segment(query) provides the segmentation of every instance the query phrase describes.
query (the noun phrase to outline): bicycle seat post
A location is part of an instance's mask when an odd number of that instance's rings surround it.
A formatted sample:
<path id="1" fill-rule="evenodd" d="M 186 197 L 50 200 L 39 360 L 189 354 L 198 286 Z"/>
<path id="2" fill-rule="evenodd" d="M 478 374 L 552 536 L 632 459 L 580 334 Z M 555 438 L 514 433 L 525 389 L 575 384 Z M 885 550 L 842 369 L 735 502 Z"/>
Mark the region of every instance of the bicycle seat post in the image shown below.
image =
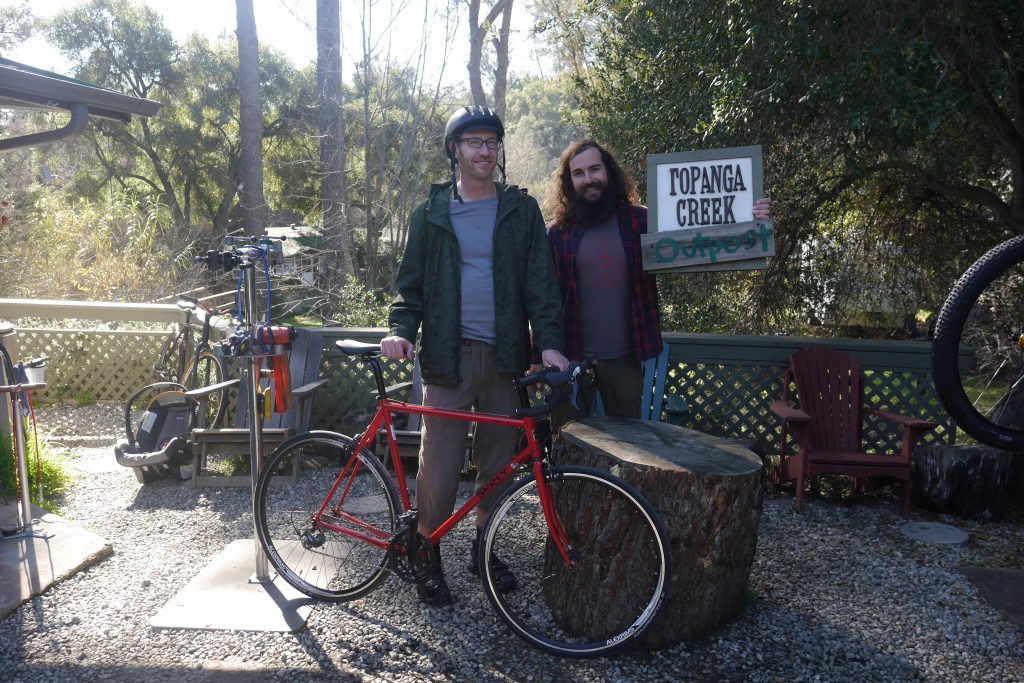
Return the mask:
<path id="1" fill-rule="evenodd" d="M 377 387 L 378 401 L 383 401 L 387 399 L 386 389 L 384 384 L 381 364 L 380 360 L 381 356 L 375 355 L 366 357 L 372 368 Z"/>

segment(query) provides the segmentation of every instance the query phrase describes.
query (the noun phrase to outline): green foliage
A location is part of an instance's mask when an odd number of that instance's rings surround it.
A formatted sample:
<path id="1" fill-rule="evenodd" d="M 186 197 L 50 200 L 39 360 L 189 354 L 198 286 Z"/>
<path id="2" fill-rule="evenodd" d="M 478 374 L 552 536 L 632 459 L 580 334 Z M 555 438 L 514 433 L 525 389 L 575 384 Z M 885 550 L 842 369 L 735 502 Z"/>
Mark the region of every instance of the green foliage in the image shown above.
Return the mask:
<path id="1" fill-rule="evenodd" d="M 508 94 L 506 105 L 508 122 L 506 141 L 508 178 L 510 182 L 528 188 L 543 206 L 550 184 L 550 178 L 562 151 L 572 140 L 582 136 L 582 130 L 571 122 L 579 116 L 571 108 L 571 80 L 566 73 L 549 79 L 533 78 L 519 82 Z"/>
<path id="2" fill-rule="evenodd" d="M 749 275 L 746 285 L 735 287 L 735 275 L 712 276 L 724 285 L 714 297 L 720 309 L 750 309 L 750 325 L 765 332 L 800 329 L 814 311 L 832 307 L 838 323 L 864 307 L 858 300 L 870 289 L 895 297 L 908 286 L 918 300 L 907 307 L 930 309 L 978 253 L 1013 232 L 1024 231 L 1024 172 L 1019 151 L 1024 145 L 1019 123 L 1024 57 L 1024 15 L 1013 0 L 868 2 L 794 0 L 776 3 L 623 0 L 589 3 L 577 15 L 600 26 L 590 43 L 589 63 L 575 82 L 585 122 L 595 136 L 614 147 L 643 190 L 646 154 L 751 144 L 764 147 L 766 189 L 774 196 L 779 255 L 766 273 Z M 912 274 L 886 263 L 895 253 L 915 267 Z M 860 251 L 843 249 L 854 235 Z M 671 306 L 688 305 L 684 299 L 666 302 Z"/>
<path id="3" fill-rule="evenodd" d="M 90 198 L 110 180 L 167 206 L 176 224 L 185 229 L 198 220 L 209 221 L 218 231 L 226 231 L 240 180 L 240 151 L 238 137 L 238 115 L 237 48 L 232 37 L 225 37 L 214 44 L 195 34 L 182 45 L 176 43 L 158 13 L 147 6 L 120 0 L 96 0 L 61 12 L 52 21 L 47 35 L 76 64 L 75 76 L 101 86 L 164 103 L 156 116 L 126 125 L 110 122 L 96 123 L 85 132 L 101 165 L 84 168 L 76 182 Z M 296 71 L 284 57 L 269 48 L 261 51 L 261 101 L 264 108 L 264 136 L 270 146 L 295 132 L 283 111 L 296 108 Z M 270 167 L 271 171 L 281 163 L 278 156 Z"/>
<path id="4" fill-rule="evenodd" d="M 164 294 L 178 275 L 175 259 L 183 248 L 166 207 L 146 202 L 135 195 L 112 191 L 105 202 L 85 200 L 69 203 L 58 193 L 46 191 L 40 194 L 34 207 L 18 207 L 18 218 L 7 236 L 5 258 L 0 261 L 0 282 L 5 283 L 8 297 L 38 298 L 43 292 L 49 298 L 108 300 L 143 300 Z"/>
<path id="5" fill-rule="evenodd" d="M 352 277 L 345 284 L 339 291 L 331 293 L 331 307 L 332 313 L 329 320 L 326 324 L 343 327 L 386 327 L 390 302 L 385 299 L 382 292 L 368 290 L 359 282 Z"/>
<path id="6" fill-rule="evenodd" d="M 38 468 L 37 464 L 37 440 L 33 430 L 28 430 L 26 436 L 26 453 L 31 503 L 52 512 L 59 512 L 58 503 L 75 482 L 69 470 L 67 461 L 47 443 L 45 436 L 38 435 Z M 11 435 L 0 431 L 0 489 L 11 495 L 18 491 L 17 472 L 12 444 L 13 440 Z M 40 471 L 43 488 L 43 499 L 39 500 L 39 477 Z"/>
<path id="7" fill-rule="evenodd" d="M 11 4 L 0 8 L 0 53 L 22 43 L 32 35 L 35 23 L 28 0 L 22 0 L 17 4 Z"/>
<path id="8" fill-rule="evenodd" d="M 96 402 L 92 394 L 86 391 L 84 391 L 77 394 L 74 398 L 74 404 L 76 408 L 80 408 L 92 405 Z"/>

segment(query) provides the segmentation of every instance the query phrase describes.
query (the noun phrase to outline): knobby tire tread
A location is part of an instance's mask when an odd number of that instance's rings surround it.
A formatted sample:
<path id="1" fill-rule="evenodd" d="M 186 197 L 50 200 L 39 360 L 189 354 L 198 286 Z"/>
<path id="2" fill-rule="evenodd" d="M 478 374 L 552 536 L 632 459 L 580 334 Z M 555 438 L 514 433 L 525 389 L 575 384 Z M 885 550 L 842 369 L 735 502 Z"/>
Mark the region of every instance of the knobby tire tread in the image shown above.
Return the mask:
<path id="1" fill-rule="evenodd" d="M 998 245 L 979 258 L 961 277 L 951 291 L 938 316 L 932 346 L 932 368 L 934 381 L 942 403 L 957 425 L 971 436 L 988 445 L 1005 450 L 1024 450 L 1024 430 L 1010 428 L 996 424 L 977 411 L 964 390 L 959 363 L 959 348 L 967 316 L 987 287 L 1010 268 L 1024 261 L 1024 236 L 1018 236 Z"/>

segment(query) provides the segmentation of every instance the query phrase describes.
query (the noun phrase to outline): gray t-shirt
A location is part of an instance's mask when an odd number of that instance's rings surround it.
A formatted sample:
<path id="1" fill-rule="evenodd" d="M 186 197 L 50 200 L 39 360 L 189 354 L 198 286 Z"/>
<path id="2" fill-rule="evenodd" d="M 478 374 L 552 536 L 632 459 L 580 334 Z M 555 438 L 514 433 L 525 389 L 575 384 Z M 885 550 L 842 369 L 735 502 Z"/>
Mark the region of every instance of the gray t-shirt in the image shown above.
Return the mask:
<path id="1" fill-rule="evenodd" d="M 493 269 L 493 243 L 498 201 L 496 197 L 488 200 L 459 202 L 453 200 L 450 205 L 450 216 L 460 246 L 461 256 L 461 320 L 463 337 L 494 344 L 496 340 L 495 323 Z"/>
<path id="2" fill-rule="evenodd" d="M 586 228 L 577 251 L 576 258 L 580 288 L 581 329 L 584 356 L 600 359 L 618 358 L 630 354 L 632 347 L 629 333 L 628 274 L 625 254 L 619 231 L 617 217 L 613 215 L 603 223 Z"/>

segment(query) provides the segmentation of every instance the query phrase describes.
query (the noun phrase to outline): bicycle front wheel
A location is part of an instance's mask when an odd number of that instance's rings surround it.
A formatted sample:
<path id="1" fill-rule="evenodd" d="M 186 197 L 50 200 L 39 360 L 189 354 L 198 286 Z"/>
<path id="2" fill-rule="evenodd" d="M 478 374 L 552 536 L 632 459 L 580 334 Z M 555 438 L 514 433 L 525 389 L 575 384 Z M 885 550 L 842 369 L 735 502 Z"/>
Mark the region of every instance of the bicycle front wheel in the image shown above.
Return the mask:
<path id="1" fill-rule="evenodd" d="M 545 485 L 550 489 L 557 515 L 570 543 L 574 565 L 567 568 L 552 539 L 541 506 L 537 480 L 530 476 L 508 490 L 489 516 L 478 560 L 486 594 L 500 616 L 515 633 L 534 646 L 559 656 L 580 657 L 603 655 L 622 647 L 646 631 L 663 604 L 671 578 L 670 546 L 664 527 L 653 507 L 630 485 L 606 473 L 583 467 L 551 467 L 545 475 Z M 508 565 L 519 583 L 512 592 L 500 593 L 501 582 L 488 561 L 491 552 Z"/>
<path id="2" fill-rule="evenodd" d="M 219 384 L 227 379 L 227 373 L 223 360 L 211 350 L 206 349 L 201 351 L 189 362 L 184 371 L 182 384 L 189 390 L 203 388 Z M 227 398 L 227 390 L 223 389 L 209 396 L 206 405 L 206 428 L 214 428 L 218 426 L 226 408 Z"/>
<path id="3" fill-rule="evenodd" d="M 325 431 L 315 431 L 291 438 L 277 448 L 264 465 L 254 495 L 254 513 L 258 538 L 271 564 L 289 584 L 308 596 L 336 602 L 356 599 L 371 591 L 386 577 L 388 569 L 387 544 L 395 532 L 396 520 L 400 510 L 399 495 L 379 460 L 366 449 L 354 453 L 355 442 L 349 437 Z"/>
<path id="4" fill-rule="evenodd" d="M 1024 351 L 1024 237 L 1017 237 L 999 245 L 982 256 L 957 282 L 943 306 L 937 320 L 932 349 L 933 374 L 937 390 L 947 411 L 964 431 L 983 443 L 1006 450 L 1024 449 Z M 974 368 L 960 368 L 958 351 L 961 344 L 970 346 L 975 354 Z"/>

